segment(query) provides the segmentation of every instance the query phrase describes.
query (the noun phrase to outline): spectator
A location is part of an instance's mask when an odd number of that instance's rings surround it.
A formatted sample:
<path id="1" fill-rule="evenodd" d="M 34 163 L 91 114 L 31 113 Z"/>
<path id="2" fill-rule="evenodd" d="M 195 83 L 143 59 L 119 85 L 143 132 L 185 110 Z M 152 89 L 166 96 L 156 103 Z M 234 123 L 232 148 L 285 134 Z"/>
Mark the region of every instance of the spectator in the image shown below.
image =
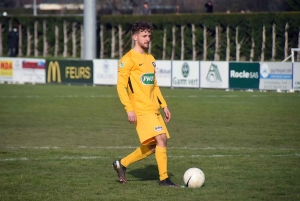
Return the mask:
<path id="1" fill-rule="evenodd" d="M 9 55 L 11 57 L 16 57 L 18 54 L 18 48 L 19 38 L 19 34 L 17 28 L 12 28 L 14 29 L 10 31 L 8 35 Z"/>
<path id="2" fill-rule="evenodd" d="M 151 14 L 151 10 L 150 10 L 148 2 L 144 2 L 143 7 L 142 14 L 145 15 L 150 15 Z"/>
<path id="3" fill-rule="evenodd" d="M 213 5 L 211 1 L 209 1 L 205 4 L 206 10 L 206 12 L 209 13 L 213 13 Z"/>
<path id="4" fill-rule="evenodd" d="M 179 14 L 180 10 L 180 6 L 178 5 L 176 5 L 176 14 Z"/>

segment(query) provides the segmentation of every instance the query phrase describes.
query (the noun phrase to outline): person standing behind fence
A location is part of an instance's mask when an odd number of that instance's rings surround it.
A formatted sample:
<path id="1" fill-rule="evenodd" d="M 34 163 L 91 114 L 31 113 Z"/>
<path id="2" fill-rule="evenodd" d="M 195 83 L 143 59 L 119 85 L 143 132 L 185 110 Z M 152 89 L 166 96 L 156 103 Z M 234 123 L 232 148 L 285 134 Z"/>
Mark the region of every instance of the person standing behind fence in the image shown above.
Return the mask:
<path id="1" fill-rule="evenodd" d="M 206 12 L 209 13 L 213 13 L 213 5 L 211 1 L 209 1 L 205 4 L 206 10 Z"/>
<path id="2" fill-rule="evenodd" d="M 142 14 L 145 15 L 150 15 L 151 14 L 151 10 L 149 6 L 148 2 L 144 2 L 143 7 Z"/>
<path id="3" fill-rule="evenodd" d="M 18 48 L 19 38 L 19 34 L 17 28 L 12 28 L 14 29 L 10 31 L 8 35 L 8 39 L 9 51 L 9 57 L 16 57 L 18 54 Z"/>

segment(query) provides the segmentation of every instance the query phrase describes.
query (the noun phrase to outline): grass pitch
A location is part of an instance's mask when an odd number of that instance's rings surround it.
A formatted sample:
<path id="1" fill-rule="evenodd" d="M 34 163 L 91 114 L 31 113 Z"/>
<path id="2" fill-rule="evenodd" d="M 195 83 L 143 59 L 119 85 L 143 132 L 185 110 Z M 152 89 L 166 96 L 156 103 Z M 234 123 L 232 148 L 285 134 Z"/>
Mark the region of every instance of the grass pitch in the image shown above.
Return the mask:
<path id="1" fill-rule="evenodd" d="M 117 96 L 116 87 L 102 86 L 30 85 L 13 85 L 1 84 L 0 92 L 0 200 L 112 200 L 221 200 L 300 200 L 300 94 L 247 92 L 236 91 L 226 92 L 221 90 L 173 89 L 161 88 L 173 117 L 167 125 L 172 138 L 168 141 L 168 168 L 170 177 L 174 182 L 183 185 L 183 174 L 189 167 L 198 167 L 204 171 L 206 178 L 205 186 L 199 189 L 159 187 L 157 183 L 158 172 L 154 155 L 129 166 L 127 172 L 128 184 L 124 185 L 119 184 L 115 171 L 111 167 L 112 161 L 123 157 L 140 145 L 134 127 L 127 122 L 127 116 Z"/>

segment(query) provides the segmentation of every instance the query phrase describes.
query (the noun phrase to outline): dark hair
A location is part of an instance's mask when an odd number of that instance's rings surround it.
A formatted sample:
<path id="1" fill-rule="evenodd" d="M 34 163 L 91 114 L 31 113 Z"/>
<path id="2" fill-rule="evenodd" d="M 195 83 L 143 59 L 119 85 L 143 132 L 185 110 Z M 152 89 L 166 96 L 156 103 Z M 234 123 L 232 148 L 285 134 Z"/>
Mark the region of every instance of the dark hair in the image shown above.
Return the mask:
<path id="1" fill-rule="evenodd" d="M 131 31 L 132 35 L 138 33 L 139 31 L 143 31 L 147 30 L 151 32 L 153 29 L 153 27 L 151 23 L 144 21 L 137 21 L 139 22 L 135 22 L 132 26 Z"/>

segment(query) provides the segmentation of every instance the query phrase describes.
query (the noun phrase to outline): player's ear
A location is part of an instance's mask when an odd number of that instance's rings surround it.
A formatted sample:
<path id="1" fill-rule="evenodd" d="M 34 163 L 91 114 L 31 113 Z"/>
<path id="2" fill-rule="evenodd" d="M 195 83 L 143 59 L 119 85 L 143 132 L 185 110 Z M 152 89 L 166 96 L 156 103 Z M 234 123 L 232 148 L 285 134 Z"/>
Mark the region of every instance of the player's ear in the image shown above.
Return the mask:
<path id="1" fill-rule="evenodd" d="M 132 38 L 135 42 L 137 39 L 137 34 L 133 34 L 132 37 Z"/>

